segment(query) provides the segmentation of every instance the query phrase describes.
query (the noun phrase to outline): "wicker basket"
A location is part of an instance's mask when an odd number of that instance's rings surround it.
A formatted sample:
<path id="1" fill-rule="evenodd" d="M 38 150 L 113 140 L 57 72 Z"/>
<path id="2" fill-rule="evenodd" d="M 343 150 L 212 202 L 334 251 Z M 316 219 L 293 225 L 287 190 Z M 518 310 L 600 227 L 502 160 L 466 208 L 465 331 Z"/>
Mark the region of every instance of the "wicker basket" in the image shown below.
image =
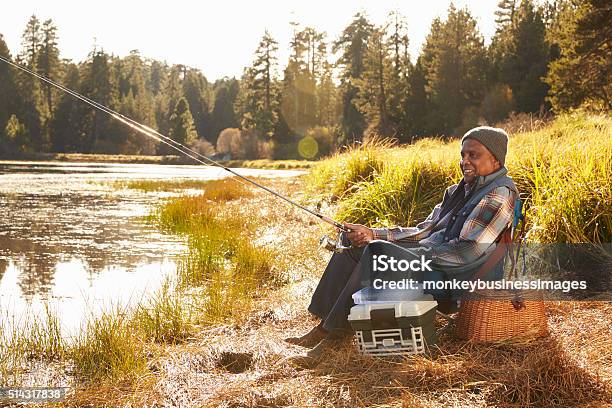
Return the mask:
<path id="1" fill-rule="evenodd" d="M 548 331 L 546 311 L 542 293 L 537 291 L 523 291 L 519 292 L 504 290 L 481 290 L 473 293 L 461 301 L 458 316 L 456 320 L 455 333 L 457 337 L 478 342 L 519 341 L 528 341 L 546 335 Z"/>
<path id="2" fill-rule="evenodd" d="M 529 341 L 547 334 L 548 328 L 546 310 L 542 292 L 534 290 L 480 290 L 463 297 L 461 301 L 458 316 L 455 321 L 455 335 L 460 338 L 480 342 Z M 524 236 L 525 228 L 525 218 L 522 212 L 522 203 L 518 198 L 515 203 L 513 223 L 501 233 L 494 251 L 487 260 L 474 275 L 473 280 L 481 279 L 501 260 L 508 254 L 510 258 L 511 266 L 508 279 L 517 278 L 516 263 Z M 514 236 L 515 229 L 522 220 L 522 227 L 518 236 Z M 518 244 L 515 254 L 511 245 L 515 240 Z M 524 254 L 523 250 L 523 273 L 525 267 Z"/>

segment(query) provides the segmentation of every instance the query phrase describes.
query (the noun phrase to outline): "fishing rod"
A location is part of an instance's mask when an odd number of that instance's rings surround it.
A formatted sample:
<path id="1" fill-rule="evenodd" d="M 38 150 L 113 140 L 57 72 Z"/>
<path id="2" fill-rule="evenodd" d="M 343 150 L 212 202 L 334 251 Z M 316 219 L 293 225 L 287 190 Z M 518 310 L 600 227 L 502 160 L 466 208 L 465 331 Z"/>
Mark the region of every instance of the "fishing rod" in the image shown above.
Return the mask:
<path id="1" fill-rule="evenodd" d="M 11 66 L 29 74 L 54 87 L 63 91 L 76 98 L 116 119 L 137 131 L 162 143 L 172 148 L 199 163 L 205 165 L 209 163 L 214 166 L 222 168 L 240 179 L 252 184 L 285 201 L 303 210 L 325 222 L 334 226 L 341 231 L 348 232 L 351 230 L 342 224 L 318 212 L 312 210 L 249 178 L 244 176 L 214 160 L 174 140 L 147 126 L 89 98 L 60 84 L 21 65 L 0 56 L 0 60 Z M 340 242 L 341 240 L 334 241 L 326 236 L 321 239 L 321 243 L 325 248 L 340 251 L 344 248 Z"/>

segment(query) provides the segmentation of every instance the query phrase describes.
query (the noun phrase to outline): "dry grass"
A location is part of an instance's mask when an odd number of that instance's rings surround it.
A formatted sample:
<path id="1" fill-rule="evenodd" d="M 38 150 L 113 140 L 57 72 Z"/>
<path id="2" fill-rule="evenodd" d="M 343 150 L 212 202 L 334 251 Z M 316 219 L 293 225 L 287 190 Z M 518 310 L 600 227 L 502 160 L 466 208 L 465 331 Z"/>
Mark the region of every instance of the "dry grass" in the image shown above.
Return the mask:
<path id="1" fill-rule="evenodd" d="M 290 283 L 255 300 L 249 314 L 229 325 L 218 325 L 197 334 L 197 339 L 187 347 L 172 350 L 164 361 L 164 369 L 156 389 L 163 401 L 170 405 L 240 407 L 352 407 L 356 406 L 401 407 L 471 406 L 476 407 L 501 406 L 532 407 L 603 406 L 612 396 L 609 388 L 612 377 L 610 326 L 611 305 L 607 303 L 556 302 L 549 305 L 551 336 L 528 344 L 479 345 L 456 340 L 449 334 L 442 335 L 437 349 L 431 355 L 417 356 L 402 360 L 383 359 L 360 356 L 351 344 L 328 354 L 316 369 L 304 370 L 286 363 L 286 357 L 300 353 L 305 349 L 284 343 L 283 338 L 304 332 L 314 324 L 304 311 L 329 254 L 313 250 L 322 228 L 307 216 L 289 207 L 280 206 L 265 197 L 255 197 L 236 211 L 260 214 L 263 224 L 257 230 L 262 245 L 284 246 L 279 273 L 288 277 Z M 294 196 L 299 185 L 287 185 Z"/>
<path id="2" fill-rule="evenodd" d="M 601 323 L 601 318 L 612 311 L 609 304 L 565 304 L 551 307 L 551 336 L 529 344 L 489 345 L 465 343 L 445 334 L 433 354 L 400 359 L 373 358 L 360 356 L 351 344 L 329 353 L 315 369 L 303 370 L 286 363 L 285 357 L 302 351 L 300 347 L 289 346 L 282 341 L 283 337 L 306 330 L 313 322 L 302 313 L 295 317 L 295 304 L 285 305 L 268 300 L 260 304 L 261 309 L 242 325 L 204 333 L 192 350 L 174 352 L 168 361 L 167 379 L 162 384 L 164 398 L 173 398 L 177 393 L 186 401 L 199 402 L 200 406 L 253 407 L 301 407 L 320 406 L 339 407 L 372 406 L 384 407 L 399 406 L 433 407 L 442 406 L 478 407 L 499 406 L 538 407 L 603 406 L 612 396 L 610 389 L 609 333 L 597 332 L 603 329 L 609 331 L 609 322 Z M 173 378 L 189 378 L 198 385 L 194 388 L 185 388 Z M 221 363 L 229 361 L 249 361 L 235 371 Z M 597 308 L 597 314 L 590 315 L 584 311 Z M 567 321 L 576 322 L 575 327 L 567 328 Z M 600 341 L 588 341 L 592 336 Z"/>

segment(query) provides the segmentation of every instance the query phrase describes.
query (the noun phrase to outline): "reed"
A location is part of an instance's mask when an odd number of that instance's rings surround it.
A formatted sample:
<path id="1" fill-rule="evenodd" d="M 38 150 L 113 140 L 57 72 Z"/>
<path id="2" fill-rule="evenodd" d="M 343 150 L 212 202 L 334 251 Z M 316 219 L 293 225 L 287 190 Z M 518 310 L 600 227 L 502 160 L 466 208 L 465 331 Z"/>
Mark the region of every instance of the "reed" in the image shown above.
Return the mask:
<path id="1" fill-rule="evenodd" d="M 68 347 L 61 333 L 61 329 L 57 312 L 45 302 L 42 317 L 37 316 L 29 312 L 24 314 L 24 321 L 13 318 L 9 320 L 8 316 L 0 319 L 0 385 L 7 385 L 16 382 L 32 361 L 59 361 L 66 357 Z"/>
<path id="2" fill-rule="evenodd" d="M 204 293 L 207 300 L 203 306 L 203 320 L 209 323 L 243 318 L 250 309 L 253 298 L 259 294 L 266 286 L 270 286 L 275 280 L 271 273 L 273 256 L 269 251 L 256 247 L 246 240 L 241 240 L 238 244 L 230 259 L 231 267 L 225 269 L 221 268 L 212 273 L 206 283 Z"/>
<path id="3" fill-rule="evenodd" d="M 65 355 L 67 346 L 62 334 L 59 317 L 56 311 L 45 302 L 43 316 L 42 320 L 34 318 L 28 326 L 26 330 L 27 336 L 25 347 L 29 356 L 49 360 L 61 360 Z"/>
<path id="4" fill-rule="evenodd" d="M 218 204 L 250 196 L 252 192 L 236 180 L 231 179 L 211 183 L 202 195 L 173 198 L 160 207 L 155 216 L 161 227 L 172 232 L 186 235 L 188 244 L 187 254 L 179 260 L 177 271 L 178 288 L 182 290 L 196 287 L 201 289 L 200 298 L 194 305 L 199 314 L 194 320 L 205 323 L 213 323 L 229 319 L 247 311 L 254 293 L 266 282 L 275 281 L 270 272 L 273 262 L 273 252 L 254 246 L 249 236 L 256 226 L 255 221 L 237 213 L 222 213 Z"/>
<path id="5" fill-rule="evenodd" d="M 245 235 L 244 220 L 237 218 L 233 220 L 244 227 L 228 228 L 219 220 L 202 225 L 193 226 L 188 237 L 188 253 L 179 263 L 177 271 L 179 286 L 183 288 L 196 287 L 202 288 L 202 297 L 198 307 L 202 314 L 199 320 L 208 323 L 223 321 L 232 316 L 236 316 L 236 311 L 245 312 L 248 308 L 252 297 L 264 282 L 273 281 L 271 273 L 273 254 L 268 250 L 254 246 Z"/>
<path id="6" fill-rule="evenodd" d="M 134 328 L 129 311 L 117 307 L 110 311 L 105 311 L 99 316 L 89 318 L 83 330 L 76 339 L 70 351 L 70 356 L 75 368 L 75 373 L 80 380 L 87 382 L 104 381 L 131 382 L 147 373 L 147 361 L 144 341 L 140 332 Z"/>
<path id="7" fill-rule="evenodd" d="M 612 242 L 612 140 L 609 136 L 612 132 L 612 120 L 608 117 L 578 112 L 561 116 L 536 131 L 511 135 L 506 166 L 517 185 L 526 204 L 528 224 L 528 239 L 533 242 L 552 243 Z M 405 147 L 358 147 L 329 158 L 313 169 L 307 180 L 313 190 L 326 194 L 331 193 L 333 198 L 341 197 L 336 217 L 373 226 L 412 225 L 425 217 L 435 204 L 441 200 L 444 187 L 460 180 L 459 161 L 459 141 L 443 141 L 439 139 L 426 139 Z M 353 171 L 367 168 L 372 171 Z"/>
<path id="8" fill-rule="evenodd" d="M 177 290 L 170 279 L 166 279 L 159 291 L 152 296 L 147 302 L 139 304 L 133 315 L 130 326 L 134 327 L 136 331 L 142 333 L 144 340 L 158 343 L 177 344 L 183 342 L 194 330 L 192 323 L 192 312 L 185 301 L 182 293 Z"/>
<path id="9" fill-rule="evenodd" d="M 145 179 L 141 180 L 117 181 L 112 184 L 116 189 L 130 189 L 139 190 L 147 192 L 160 191 L 173 191 L 191 189 L 203 190 L 203 195 L 208 199 L 216 201 L 230 201 L 242 197 L 249 197 L 251 194 L 246 184 L 234 177 L 224 178 L 226 179 L 214 180 L 185 179 L 173 180 L 155 180 Z"/>
<path id="10" fill-rule="evenodd" d="M 117 181 L 113 183 L 113 186 L 118 189 L 128 189 L 139 190 L 147 192 L 158 191 L 171 191 L 187 189 L 203 189 L 211 182 L 208 180 L 196 180 L 192 179 L 176 180 L 149 180 L 145 179 L 143 180 Z"/>

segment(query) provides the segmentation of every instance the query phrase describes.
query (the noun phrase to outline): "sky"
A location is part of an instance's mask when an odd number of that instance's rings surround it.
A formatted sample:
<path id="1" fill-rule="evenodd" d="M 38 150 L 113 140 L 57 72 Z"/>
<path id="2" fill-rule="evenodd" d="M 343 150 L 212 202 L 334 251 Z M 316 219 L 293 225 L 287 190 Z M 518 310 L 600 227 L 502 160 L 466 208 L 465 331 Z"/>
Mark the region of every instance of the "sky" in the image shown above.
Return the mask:
<path id="1" fill-rule="evenodd" d="M 335 40 L 357 12 L 365 12 L 371 22 L 378 25 L 384 23 L 390 10 L 399 10 L 407 19 L 411 58 L 416 58 L 428 33 L 432 19 L 445 16 L 451 0 L 365 0 L 253 1 L 219 0 L 212 2 L 177 0 L 162 3 L 140 1 L 110 0 L 94 2 L 58 0 L 18 0 L 4 7 L 0 17 L 0 31 L 14 56 L 21 48 L 21 35 L 30 16 L 34 14 L 42 21 L 51 18 L 58 29 L 60 56 L 80 63 L 95 46 L 120 57 L 128 55 L 131 50 L 139 50 L 141 55 L 174 64 L 182 64 L 199 69 L 211 81 L 224 77 L 241 76 L 244 67 L 251 64 L 254 52 L 266 29 L 279 44 L 278 60 L 281 68 L 286 63 L 292 28 L 288 23 L 296 20 L 302 27 L 309 26 L 327 33 L 328 42 Z M 494 14 L 498 0 L 453 0 L 457 8 L 467 6 L 477 21 L 487 44 L 495 31 Z"/>

